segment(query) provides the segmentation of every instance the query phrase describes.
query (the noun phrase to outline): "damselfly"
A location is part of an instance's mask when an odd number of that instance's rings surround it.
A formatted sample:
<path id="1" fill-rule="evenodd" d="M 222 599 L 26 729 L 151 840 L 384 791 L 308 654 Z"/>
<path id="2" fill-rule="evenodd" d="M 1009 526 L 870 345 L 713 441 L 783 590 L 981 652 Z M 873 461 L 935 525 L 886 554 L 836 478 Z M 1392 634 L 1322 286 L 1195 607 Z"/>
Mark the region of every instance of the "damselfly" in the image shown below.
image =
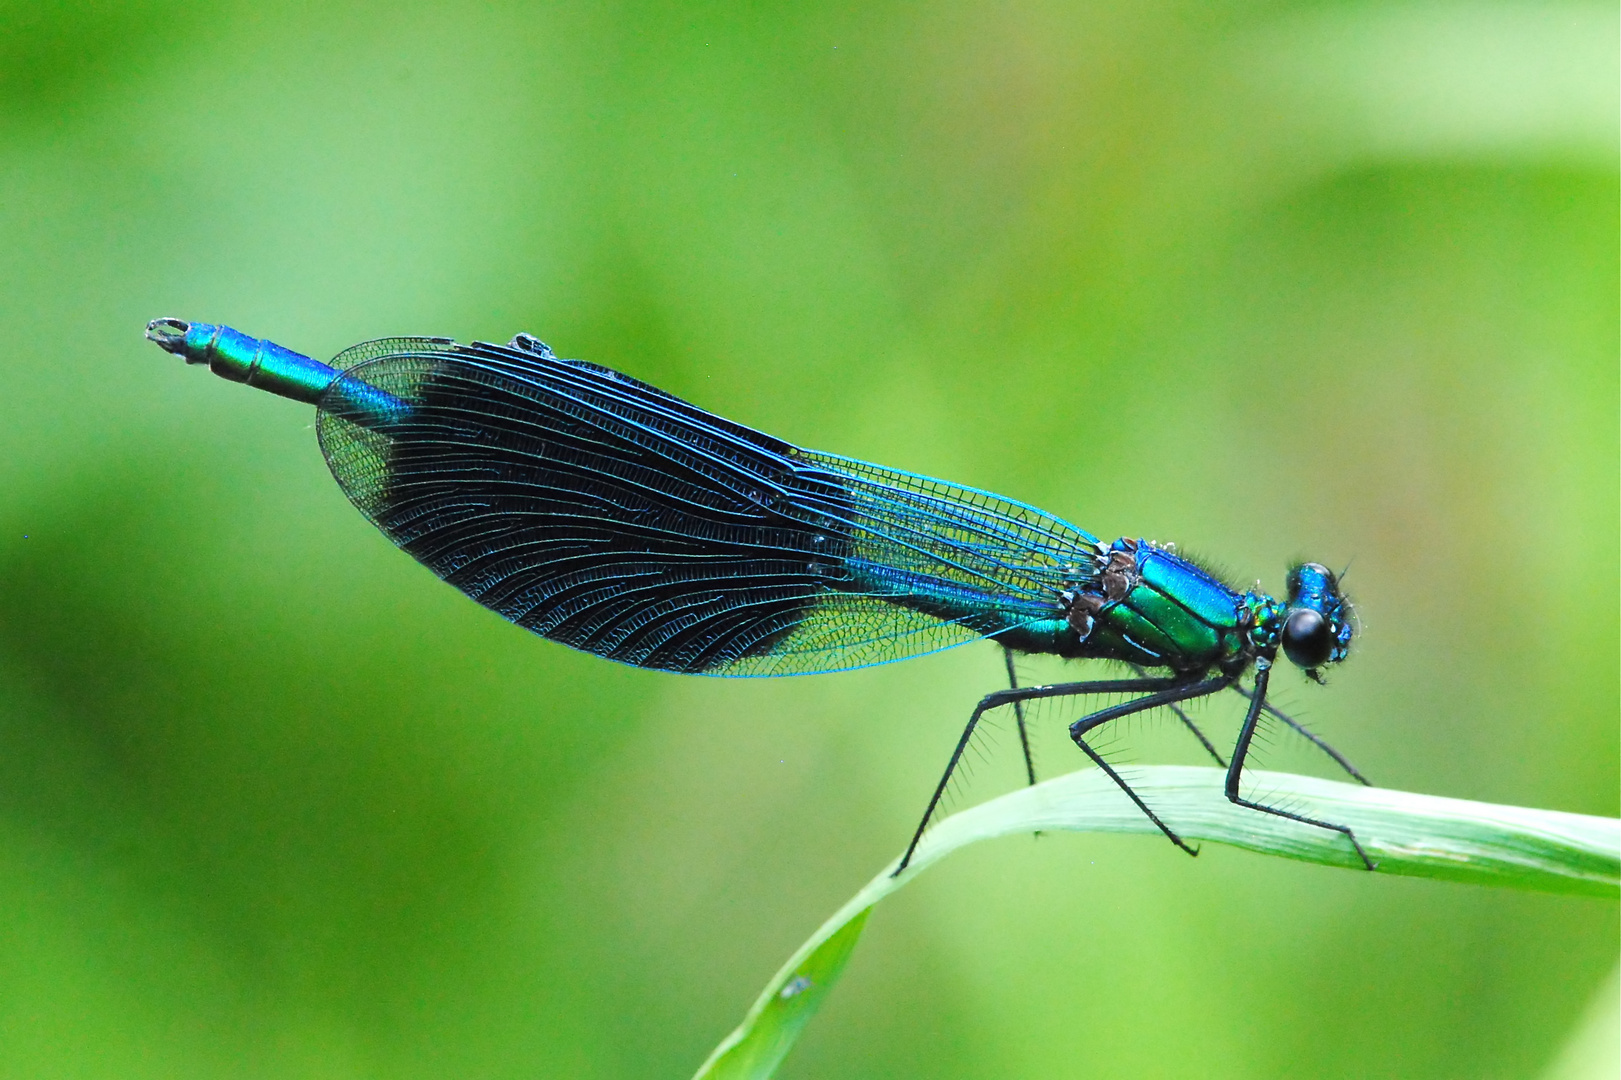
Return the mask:
<path id="1" fill-rule="evenodd" d="M 1263 712 L 1298 729 L 1359 781 L 1363 778 L 1338 753 L 1267 702 L 1268 682 L 1278 650 L 1313 678 L 1348 654 L 1354 621 L 1335 574 L 1316 562 L 1289 570 L 1286 600 L 1235 589 L 1169 546 L 1126 537 L 1109 543 L 1030 505 L 980 490 L 796 446 L 704 411 L 650 385 L 600 365 L 560 358 L 531 334 L 501 345 L 434 338 L 390 338 L 355 345 L 326 364 L 226 327 L 165 318 L 150 323 L 146 335 L 164 349 L 229 379 L 318 406 L 318 441 L 335 477 L 354 505 L 396 544 L 470 598 L 543 637 L 619 662 L 673 672 L 733 676 L 774 676 L 842 670 L 899 660 L 986 638 L 1004 648 L 1011 686 L 986 695 L 974 709 L 897 870 L 905 868 L 983 714 L 1011 704 L 1017 717 L 1028 777 L 1035 783 L 1022 704 L 1035 699 L 1130 694 L 1132 699 L 1092 711 L 1069 726 L 1071 739 L 1175 845 L 1194 853 L 1087 740 L 1102 724 L 1156 707 L 1169 706 L 1226 771 L 1225 796 L 1238 805 L 1343 834 L 1369 869 L 1374 867 L 1349 827 L 1245 797 L 1239 784 Z M 1011 658 L 1019 653 L 1121 661 L 1137 676 L 1019 688 Z M 1232 688 L 1249 702 L 1230 760 L 1224 760 L 1179 704 Z"/>

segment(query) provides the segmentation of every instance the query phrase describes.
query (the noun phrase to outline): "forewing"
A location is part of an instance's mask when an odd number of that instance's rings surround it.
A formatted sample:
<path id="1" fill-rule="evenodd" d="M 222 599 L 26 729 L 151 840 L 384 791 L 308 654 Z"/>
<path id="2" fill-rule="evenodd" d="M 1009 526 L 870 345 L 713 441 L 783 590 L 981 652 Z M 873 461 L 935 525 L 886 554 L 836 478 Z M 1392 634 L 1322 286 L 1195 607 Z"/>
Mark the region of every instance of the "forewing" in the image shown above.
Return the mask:
<path id="1" fill-rule="evenodd" d="M 1054 615 L 1058 591 L 1095 574 L 1093 538 L 1033 508 L 938 481 L 807 451 L 718 417 L 610 369 L 479 343 L 465 347 L 438 339 L 392 339 L 350 349 L 346 372 L 322 400 L 318 433 L 333 474 L 356 505 L 399 546 L 475 600 L 539 635 L 621 662 L 673 671 L 736 675 L 790 674 L 843 669 L 918 655 Z M 377 390 L 407 404 L 383 419 L 356 406 Z"/>

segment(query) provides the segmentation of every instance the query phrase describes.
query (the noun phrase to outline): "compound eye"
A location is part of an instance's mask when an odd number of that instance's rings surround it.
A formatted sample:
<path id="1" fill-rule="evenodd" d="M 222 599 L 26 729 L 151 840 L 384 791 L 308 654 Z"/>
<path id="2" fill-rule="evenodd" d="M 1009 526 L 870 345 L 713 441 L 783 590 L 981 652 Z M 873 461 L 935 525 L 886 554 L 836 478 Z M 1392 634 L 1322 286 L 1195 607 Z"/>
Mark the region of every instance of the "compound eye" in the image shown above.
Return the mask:
<path id="1" fill-rule="evenodd" d="M 1309 670 L 1325 665 L 1332 656 L 1335 642 L 1328 620 L 1318 611 L 1308 608 L 1297 608 L 1288 615 L 1282 634 L 1282 643 L 1285 653 L 1294 664 Z"/>

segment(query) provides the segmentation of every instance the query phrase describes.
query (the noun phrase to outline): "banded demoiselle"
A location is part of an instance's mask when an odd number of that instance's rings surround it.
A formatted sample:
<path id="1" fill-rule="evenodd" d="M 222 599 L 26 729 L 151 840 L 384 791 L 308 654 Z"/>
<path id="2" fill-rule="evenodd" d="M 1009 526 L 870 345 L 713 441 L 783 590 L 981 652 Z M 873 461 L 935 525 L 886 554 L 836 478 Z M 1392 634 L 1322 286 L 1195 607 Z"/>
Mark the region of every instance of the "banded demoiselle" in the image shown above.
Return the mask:
<path id="1" fill-rule="evenodd" d="M 505 346 L 412 336 L 353 345 L 327 364 L 226 327 L 166 318 L 150 322 L 146 335 L 162 348 L 223 377 L 317 406 L 319 444 L 334 476 L 353 504 L 400 548 L 479 603 L 538 635 L 618 662 L 672 672 L 733 676 L 774 676 L 843 670 L 909 658 L 984 638 L 1004 648 L 1011 686 L 983 696 L 972 712 L 896 872 L 907 866 L 983 714 L 1010 704 L 1016 711 L 1029 781 L 1035 782 L 1022 704 L 1035 699 L 1130 694 L 1131 699 L 1090 712 L 1069 726 L 1071 739 L 1175 845 L 1195 854 L 1088 741 L 1087 735 L 1111 720 L 1169 706 L 1226 771 L 1224 795 L 1237 805 L 1343 834 L 1369 869 L 1374 867 L 1350 828 L 1243 796 L 1241 775 L 1262 713 L 1291 725 L 1366 784 L 1337 752 L 1266 701 L 1278 650 L 1313 679 L 1347 656 L 1355 622 L 1336 575 L 1317 562 L 1292 567 L 1284 602 L 1255 590 L 1240 592 L 1170 546 L 1126 537 L 1108 543 L 1052 515 L 1001 495 L 796 446 L 720 417 L 603 365 L 559 358 L 538 338 L 521 333 Z M 1020 688 L 1011 661 L 1017 653 L 1125 662 L 1138 676 Z M 1179 705 L 1232 688 L 1249 700 L 1236 745 L 1226 762 Z"/>

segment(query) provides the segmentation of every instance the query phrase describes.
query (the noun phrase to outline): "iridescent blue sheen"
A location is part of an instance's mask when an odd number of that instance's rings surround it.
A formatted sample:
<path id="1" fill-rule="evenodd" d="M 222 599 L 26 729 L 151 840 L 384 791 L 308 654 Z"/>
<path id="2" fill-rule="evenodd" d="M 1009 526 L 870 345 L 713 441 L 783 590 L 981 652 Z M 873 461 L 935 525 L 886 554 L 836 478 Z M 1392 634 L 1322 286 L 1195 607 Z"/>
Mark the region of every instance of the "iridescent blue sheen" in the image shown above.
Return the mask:
<path id="1" fill-rule="evenodd" d="M 189 364 L 207 364 L 217 376 L 306 403 L 319 403 L 341 380 L 340 370 L 264 339 L 253 338 L 229 327 L 164 318 L 149 323 L 146 336 L 167 351 L 182 357 Z M 335 390 L 351 402 L 352 409 L 373 414 L 374 427 L 401 419 L 408 410 L 406 403 L 358 382 L 350 382 Z"/>
<path id="2" fill-rule="evenodd" d="M 1311 562 L 1290 571 L 1286 603 L 1255 591 L 1241 593 L 1169 546 L 1127 537 L 1108 543 L 1035 507 L 985 491 L 796 446 L 705 411 L 603 365 L 560 358 L 531 334 L 502 345 L 396 337 L 355 345 L 326 364 L 222 326 L 160 318 L 147 333 L 162 348 L 230 379 L 317 406 L 318 439 L 333 474 L 352 502 L 398 546 L 474 600 L 538 635 L 619 662 L 667 671 L 732 676 L 800 675 L 885 663 L 985 638 L 1016 652 L 1114 660 L 1137 667 L 1140 677 L 997 691 L 976 707 L 900 867 L 905 866 L 983 712 L 1034 698 L 1129 693 L 1143 696 L 1095 711 L 1070 724 L 1070 736 L 1175 844 L 1192 852 L 1087 742 L 1088 732 L 1118 717 L 1219 692 L 1253 670 L 1250 704 L 1227 772 L 1226 797 L 1241 805 L 1344 834 L 1370 869 L 1374 866 L 1348 828 L 1243 798 L 1238 784 L 1262 711 L 1293 725 L 1360 778 L 1334 751 L 1265 702 L 1269 673 L 1279 648 L 1310 676 L 1345 657 L 1354 629 L 1333 573 Z M 1219 762 L 1221 756 L 1179 708 L 1176 712 Z"/>
<path id="3" fill-rule="evenodd" d="M 1237 673 L 1279 638 L 1281 621 L 1299 606 L 1320 611 L 1348 643 L 1350 620 L 1328 572 L 1296 568 L 1288 605 L 1237 591 L 1169 547 L 1127 538 L 1105 546 L 1089 533 L 1026 504 L 951 483 L 797 447 L 710 414 L 609 368 L 555 357 L 538 339 L 522 334 L 507 346 L 429 338 L 384 339 L 348 348 L 329 365 L 223 326 L 162 319 L 147 332 L 161 347 L 230 379 L 319 406 L 320 441 L 336 478 L 363 513 L 405 550 L 477 601 L 536 633 L 617 661 L 669 670 L 730 675 L 798 674 L 879 664 L 985 637 L 1022 652 L 1114 659 L 1184 674 L 1216 668 Z"/>

